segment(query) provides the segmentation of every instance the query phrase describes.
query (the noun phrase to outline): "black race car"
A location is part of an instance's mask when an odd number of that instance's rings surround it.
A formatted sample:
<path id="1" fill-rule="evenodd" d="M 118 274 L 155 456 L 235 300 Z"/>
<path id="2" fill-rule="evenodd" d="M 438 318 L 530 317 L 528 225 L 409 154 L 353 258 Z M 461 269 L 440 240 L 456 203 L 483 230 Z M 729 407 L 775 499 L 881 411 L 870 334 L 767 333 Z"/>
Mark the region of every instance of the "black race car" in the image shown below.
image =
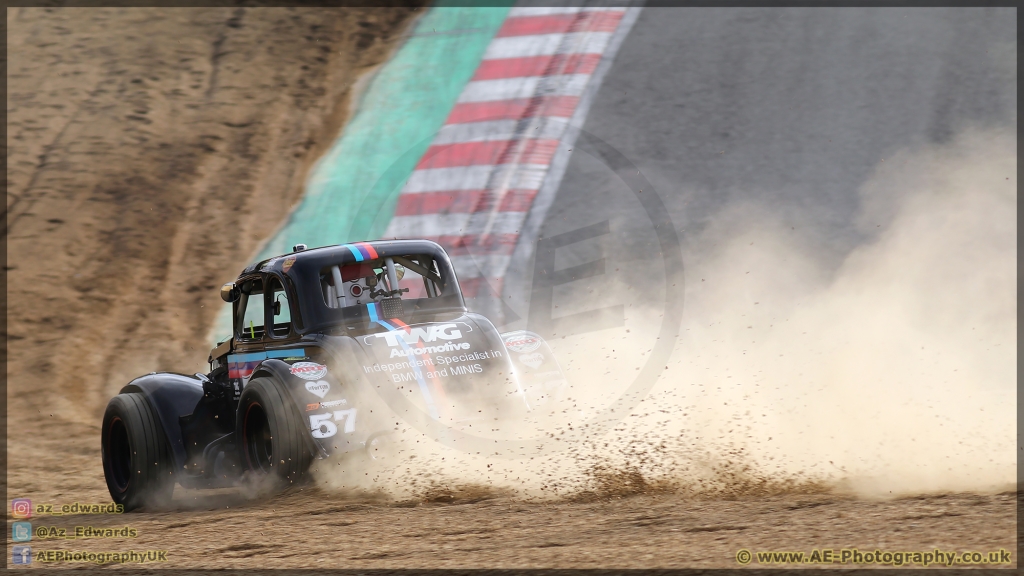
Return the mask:
<path id="1" fill-rule="evenodd" d="M 500 334 L 487 318 L 468 311 L 450 260 L 439 244 L 421 239 L 354 243 L 310 249 L 298 244 L 291 253 L 253 264 L 220 290 L 223 300 L 232 303 L 234 335 L 211 350 L 208 374 L 152 373 L 132 380 L 108 404 L 102 424 L 102 459 L 106 481 L 113 500 L 128 509 L 169 503 L 175 482 L 191 489 L 234 486 L 245 474 L 283 485 L 304 480 L 313 459 L 364 454 L 392 434 L 399 418 L 422 431 L 460 429 L 495 413 L 524 414 L 557 395 L 566 382 L 547 344 L 536 333 L 521 331 Z"/>

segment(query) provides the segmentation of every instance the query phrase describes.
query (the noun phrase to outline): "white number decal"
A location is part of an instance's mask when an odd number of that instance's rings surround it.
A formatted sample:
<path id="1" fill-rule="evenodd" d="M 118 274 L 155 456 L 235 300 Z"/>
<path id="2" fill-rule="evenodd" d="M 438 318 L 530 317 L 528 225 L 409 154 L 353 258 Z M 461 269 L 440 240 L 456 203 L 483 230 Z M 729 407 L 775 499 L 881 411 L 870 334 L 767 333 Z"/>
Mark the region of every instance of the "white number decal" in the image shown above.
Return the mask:
<path id="1" fill-rule="evenodd" d="M 332 415 L 331 413 L 323 414 L 310 415 L 310 426 L 313 438 L 327 438 L 333 436 L 337 433 L 337 426 L 330 420 Z"/>
<path id="2" fill-rule="evenodd" d="M 332 415 L 334 420 L 339 422 L 344 421 L 344 425 L 343 429 L 344 433 L 352 433 L 355 429 L 355 424 L 356 408 L 336 411 L 332 413 L 309 415 L 311 433 L 314 438 L 322 439 L 334 436 L 338 431 L 337 425 L 331 421 Z"/>
<path id="3" fill-rule="evenodd" d="M 344 433 L 352 433 L 355 429 L 356 408 L 349 409 L 336 411 L 334 413 L 335 420 L 340 421 L 344 418 Z"/>

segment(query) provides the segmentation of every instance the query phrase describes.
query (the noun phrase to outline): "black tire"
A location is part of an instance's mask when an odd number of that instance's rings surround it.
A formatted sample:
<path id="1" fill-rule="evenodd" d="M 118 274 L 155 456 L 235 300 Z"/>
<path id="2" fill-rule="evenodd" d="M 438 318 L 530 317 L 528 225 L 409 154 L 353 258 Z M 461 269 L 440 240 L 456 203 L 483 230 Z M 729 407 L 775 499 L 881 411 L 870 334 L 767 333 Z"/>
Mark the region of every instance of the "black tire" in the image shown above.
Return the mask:
<path id="1" fill-rule="evenodd" d="M 287 398 L 287 391 L 272 378 L 258 377 L 249 382 L 242 393 L 238 407 L 236 436 L 239 440 L 243 465 L 252 473 L 260 477 L 278 481 L 283 487 L 298 484 L 305 480 L 313 457 L 309 445 L 307 426 L 298 411 Z"/>
<path id="2" fill-rule="evenodd" d="M 114 502 L 123 505 L 126 512 L 140 507 L 162 508 L 170 503 L 174 485 L 173 468 L 169 445 L 162 427 L 150 404 L 141 393 L 126 393 L 113 397 L 104 412 L 101 440 L 101 450 L 104 473 L 108 489 Z"/>

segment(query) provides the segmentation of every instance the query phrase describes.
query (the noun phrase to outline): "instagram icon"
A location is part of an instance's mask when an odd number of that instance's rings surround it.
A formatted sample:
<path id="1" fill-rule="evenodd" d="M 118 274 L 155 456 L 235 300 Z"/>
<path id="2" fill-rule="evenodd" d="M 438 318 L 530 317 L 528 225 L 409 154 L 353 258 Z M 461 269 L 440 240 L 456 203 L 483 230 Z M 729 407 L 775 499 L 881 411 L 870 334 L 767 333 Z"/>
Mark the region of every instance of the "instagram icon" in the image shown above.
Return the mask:
<path id="1" fill-rule="evenodd" d="M 31 517 L 32 513 L 32 507 L 30 499 L 21 498 L 12 500 L 12 516 L 15 518 L 19 518 L 26 519 Z"/>

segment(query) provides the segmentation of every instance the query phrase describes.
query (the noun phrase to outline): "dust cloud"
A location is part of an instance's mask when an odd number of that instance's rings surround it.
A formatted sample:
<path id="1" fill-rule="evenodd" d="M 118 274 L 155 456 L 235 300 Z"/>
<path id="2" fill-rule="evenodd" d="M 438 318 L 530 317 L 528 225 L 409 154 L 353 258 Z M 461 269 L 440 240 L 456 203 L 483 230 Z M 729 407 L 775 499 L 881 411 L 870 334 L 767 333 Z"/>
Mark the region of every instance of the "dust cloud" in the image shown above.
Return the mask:
<path id="1" fill-rule="evenodd" d="M 904 150 L 884 160 L 862 188 L 857 225 L 863 240 L 836 266 L 799 227 L 764 205 L 735 203 L 724 210 L 687 246 L 685 277 L 671 280 L 684 289 L 684 318 L 672 356 L 651 393 L 610 430 L 588 429 L 585 422 L 610 407 L 638 374 L 654 344 L 662 310 L 628 308 L 625 327 L 549 341 L 570 382 L 562 400 L 543 408 L 543 434 L 562 445 L 528 459 L 497 458 L 446 448 L 408 428 L 367 467 L 353 462 L 317 463 L 314 481 L 325 488 L 401 499 L 454 500 L 504 495 L 514 498 L 582 498 L 671 491 L 703 496 L 832 491 L 867 497 L 889 497 L 932 492 L 1002 490 L 1014 484 L 1016 465 L 1016 137 L 1007 130 L 968 130 L 948 144 Z"/>
<path id="2" fill-rule="evenodd" d="M 718 439 L 743 447 L 761 470 L 813 474 L 864 496 L 959 490 L 988 490 L 1013 484 L 1015 478 L 1016 344 L 1016 138 L 1012 132 L 970 130 L 948 145 L 904 151 L 882 161 L 861 191 L 862 207 L 857 223 L 866 241 L 850 252 L 838 268 L 830 272 L 808 240 L 755 206 L 733 206 L 707 234 L 710 254 L 690 268 L 686 301 L 687 320 L 675 375 L 682 386 L 704 390 L 693 402 L 689 429 L 716 431 Z"/>

